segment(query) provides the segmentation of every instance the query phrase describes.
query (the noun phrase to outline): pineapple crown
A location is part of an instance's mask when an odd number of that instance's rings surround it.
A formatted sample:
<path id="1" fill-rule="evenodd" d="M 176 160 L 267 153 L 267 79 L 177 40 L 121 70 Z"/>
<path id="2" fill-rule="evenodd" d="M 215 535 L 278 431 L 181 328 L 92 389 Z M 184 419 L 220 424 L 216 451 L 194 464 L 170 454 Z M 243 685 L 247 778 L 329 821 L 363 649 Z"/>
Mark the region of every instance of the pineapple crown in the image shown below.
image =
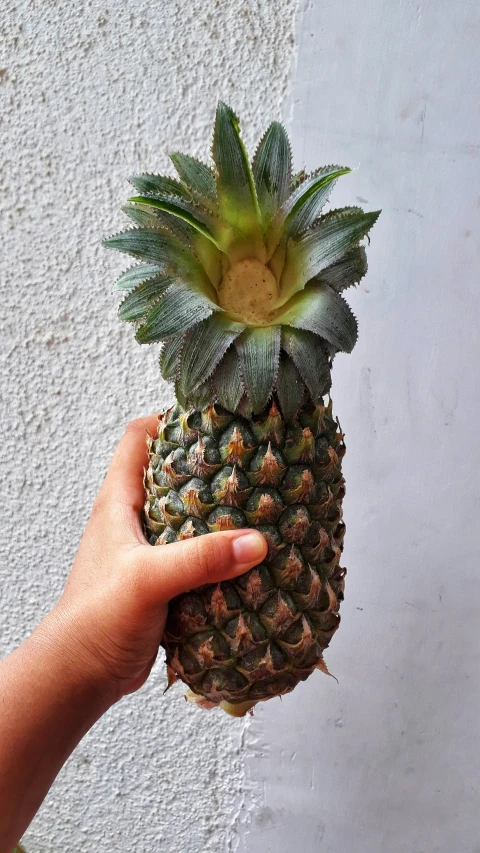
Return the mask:
<path id="1" fill-rule="evenodd" d="M 240 135 L 238 118 L 226 104 L 218 103 L 211 151 L 213 168 L 184 153 L 169 154 L 179 178 L 144 173 L 129 179 L 138 193 L 122 209 L 137 226 L 104 240 L 105 245 L 135 257 L 141 263 L 126 270 L 116 282 L 115 290 L 127 293 L 119 309 L 120 320 L 135 323 L 138 343 L 163 342 L 159 369 L 166 380 L 174 380 L 177 399 L 183 407 L 203 408 L 216 402 L 228 410 L 248 417 L 263 410 L 273 396 L 287 421 L 293 421 L 304 403 L 317 401 L 330 387 L 331 360 L 337 351 L 351 352 L 357 337 L 357 322 L 341 292 L 359 282 L 368 269 L 362 243 L 381 211 L 365 212 L 357 206 L 321 212 L 337 179 L 352 170 L 334 165 L 319 168 L 309 175 L 302 171 L 292 176 L 291 147 L 283 125 L 273 121 L 261 139 L 251 163 Z"/>

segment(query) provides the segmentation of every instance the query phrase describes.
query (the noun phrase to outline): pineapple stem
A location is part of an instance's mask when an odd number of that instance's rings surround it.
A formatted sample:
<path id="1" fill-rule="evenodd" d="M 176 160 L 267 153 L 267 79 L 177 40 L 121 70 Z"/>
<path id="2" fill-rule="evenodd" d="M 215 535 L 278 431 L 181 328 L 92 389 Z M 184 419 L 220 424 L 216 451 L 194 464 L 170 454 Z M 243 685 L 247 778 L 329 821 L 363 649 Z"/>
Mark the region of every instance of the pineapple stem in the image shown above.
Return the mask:
<path id="1" fill-rule="evenodd" d="M 234 717 L 242 717 L 246 715 L 257 703 L 256 701 L 247 701 L 239 703 L 232 703 L 225 701 L 223 701 L 219 704 L 223 711 Z"/>

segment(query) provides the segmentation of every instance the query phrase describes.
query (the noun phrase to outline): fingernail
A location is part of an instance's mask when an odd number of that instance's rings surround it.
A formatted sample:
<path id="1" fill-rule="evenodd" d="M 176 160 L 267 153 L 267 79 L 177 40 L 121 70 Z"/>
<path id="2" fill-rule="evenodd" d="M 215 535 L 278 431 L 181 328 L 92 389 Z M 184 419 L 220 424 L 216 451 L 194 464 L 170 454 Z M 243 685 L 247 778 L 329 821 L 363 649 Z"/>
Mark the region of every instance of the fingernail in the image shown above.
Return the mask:
<path id="1" fill-rule="evenodd" d="M 233 553 L 236 562 L 240 564 L 259 562 L 263 557 L 265 553 L 265 540 L 261 534 L 253 532 L 248 532 L 238 537 L 233 543 Z"/>

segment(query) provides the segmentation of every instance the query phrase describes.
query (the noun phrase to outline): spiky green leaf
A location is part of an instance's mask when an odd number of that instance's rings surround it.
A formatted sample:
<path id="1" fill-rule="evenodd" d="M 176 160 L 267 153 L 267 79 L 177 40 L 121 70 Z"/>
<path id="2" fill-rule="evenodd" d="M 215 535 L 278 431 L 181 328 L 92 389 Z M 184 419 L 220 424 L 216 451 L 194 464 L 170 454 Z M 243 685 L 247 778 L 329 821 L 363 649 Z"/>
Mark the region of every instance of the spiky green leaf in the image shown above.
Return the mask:
<path id="1" fill-rule="evenodd" d="M 320 218 L 314 228 L 308 231 L 297 240 L 289 240 L 287 246 L 286 259 L 281 278 L 281 293 L 279 305 L 284 304 L 293 294 L 302 289 L 309 280 L 316 276 L 324 269 L 339 261 L 345 253 L 354 248 L 369 231 L 379 216 L 380 211 L 364 213 L 360 208 L 347 208 L 333 211 Z"/>
<path id="2" fill-rule="evenodd" d="M 292 175 L 290 187 L 290 191 L 292 192 L 302 183 L 309 177 L 305 169 L 303 169 Z"/>
<path id="3" fill-rule="evenodd" d="M 212 389 L 209 383 L 207 382 L 198 386 L 188 395 L 189 405 L 197 409 L 204 409 L 212 403 L 213 399 Z"/>
<path id="4" fill-rule="evenodd" d="M 104 245 L 142 260 L 155 262 L 166 275 L 176 276 L 187 279 L 193 287 L 203 292 L 211 298 L 215 299 L 215 291 L 210 282 L 200 261 L 177 237 L 161 230 L 150 228 L 128 230 L 104 240 Z"/>
<path id="5" fill-rule="evenodd" d="M 283 238 L 296 237 L 312 225 L 326 201 L 334 183 L 341 176 L 350 172 L 350 168 L 331 165 L 319 168 L 311 175 L 305 178 L 293 191 L 281 207 L 266 234 L 267 250 L 270 256 Z"/>
<path id="6" fill-rule="evenodd" d="M 317 200 L 317 210 L 324 204 L 332 186 L 338 178 L 351 172 L 351 168 L 334 165 L 329 165 L 318 169 L 310 175 L 294 190 L 285 203 L 282 209 L 285 226 L 291 226 L 294 221 L 302 221 L 298 218 L 304 211 L 307 204 L 314 199 Z M 312 223 L 318 214 L 317 213 L 305 227 L 309 227 Z"/>
<path id="7" fill-rule="evenodd" d="M 247 393 L 251 401 L 254 413 L 262 411 L 271 395 L 278 367 L 280 350 L 280 327 L 276 326 L 266 327 L 249 327 L 235 342 L 240 359 Z"/>
<path id="8" fill-rule="evenodd" d="M 136 224 L 142 228 L 151 228 L 160 229 L 174 235 L 185 245 L 192 248 L 198 233 L 195 229 L 184 220 L 172 216 L 165 212 L 158 209 L 137 204 L 127 204 L 122 207 L 122 211 Z"/>
<path id="9" fill-rule="evenodd" d="M 215 176 L 213 171 L 208 165 L 203 163 L 191 156 L 178 152 L 172 152 L 169 155 L 180 178 L 187 186 L 200 196 L 216 202 L 216 195 Z"/>
<path id="10" fill-rule="evenodd" d="M 288 137 L 282 125 L 273 121 L 260 142 L 253 160 L 252 168 L 260 211 L 264 230 L 285 201 L 288 194 L 291 180 L 291 152 Z"/>
<path id="11" fill-rule="evenodd" d="M 324 284 L 312 284 L 293 298 L 287 307 L 277 319 L 282 324 L 311 331 L 323 338 L 338 351 L 350 352 L 354 347 L 357 337 L 357 322 L 350 308 L 344 299 Z"/>
<path id="12" fill-rule="evenodd" d="M 212 156 L 216 166 L 216 184 L 220 216 L 251 242 L 251 255 L 263 260 L 264 256 L 260 211 L 252 172 L 245 147 L 240 136 L 238 119 L 229 107 L 220 102 L 217 108 L 212 150 Z"/>
<path id="13" fill-rule="evenodd" d="M 156 212 L 133 204 L 127 204 L 122 206 L 121 210 L 128 218 L 138 226 L 143 227 L 158 227 L 163 224 L 159 220 L 158 216 L 156 216 Z"/>
<path id="14" fill-rule="evenodd" d="M 114 286 L 114 291 L 119 291 L 130 290 L 138 286 L 138 285 L 162 274 L 162 272 L 157 265 L 145 265 L 141 264 L 130 268 L 121 274 Z"/>
<path id="15" fill-rule="evenodd" d="M 210 381 L 213 397 L 228 411 L 235 412 L 244 393 L 244 390 L 241 379 L 239 359 L 234 345 L 232 345 L 221 360 L 214 373 Z"/>
<path id="16" fill-rule="evenodd" d="M 213 241 L 207 238 L 184 219 L 154 207 L 144 207 L 139 204 L 125 205 L 122 209 L 134 221 L 141 226 L 159 228 L 177 237 L 181 243 L 191 249 L 198 259 L 212 284 L 217 288 L 221 280 L 222 274 L 222 254 Z"/>
<path id="17" fill-rule="evenodd" d="M 154 306 L 149 313 L 144 324 L 139 327 L 136 336 L 139 343 L 147 343 L 164 340 L 187 330 L 212 314 L 213 310 L 220 310 L 218 306 L 202 294 L 193 290 L 186 284 L 172 286 Z"/>
<path id="18" fill-rule="evenodd" d="M 282 347 L 290 356 L 314 400 L 318 399 L 324 392 L 330 380 L 330 371 L 327 356 L 318 337 L 311 332 L 289 326 L 282 326 Z"/>
<path id="19" fill-rule="evenodd" d="M 338 293 L 359 282 L 365 275 L 368 268 L 366 252 L 363 246 L 358 246 L 349 252 L 338 262 L 323 270 L 318 276 L 318 280 L 328 285 Z"/>
<path id="20" fill-rule="evenodd" d="M 149 174 L 142 174 L 129 177 L 129 183 L 137 189 L 141 194 L 149 193 L 153 193 L 173 195 L 186 198 L 192 198 L 187 188 L 176 179 L 161 175 Z"/>
<path id="21" fill-rule="evenodd" d="M 160 195 L 151 195 L 149 196 L 137 196 L 131 197 L 128 201 L 143 207 L 150 207 L 169 214 L 174 217 L 177 217 L 185 222 L 221 249 L 214 235 L 207 225 L 211 224 L 214 229 L 215 225 L 210 215 L 204 212 L 193 203 L 189 201 Z"/>
<path id="22" fill-rule="evenodd" d="M 179 365 L 180 357 L 185 335 L 180 334 L 166 341 L 163 345 L 159 360 L 159 364 L 162 376 L 165 380 L 170 381 L 174 380 L 177 376 Z"/>
<path id="23" fill-rule="evenodd" d="M 135 203 L 131 207 L 135 210 L 140 211 L 139 221 L 148 221 L 142 210 L 150 210 L 160 226 L 167 229 L 180 239 L 182 243 L 191 248 L 199 260 L 214 287 L 218 288 L 222 275 L 222 253 L 229 250 L 232 240 L 232 232 L 229 226 L 215 215 L 187 200 L 156 196 L 137 196 L 129 200 Z"/>
<path id="24" fill-rule="evenodd" d="M 181 360 L 181 381 L 184 392 L 188 395 L 201 383 L 205 382 L 212 374 L 221 359 L 231 344 L 243 331 L 246 326 L 229 320 L 217 312 L 198 324 L 187 334 Z"/>
<path id="25" fill-rule="evenodd" d="M 146 260 L 155 262 L 165 270 L 170 272 L 189 271 L 196 271 L 199 265 L 194 255 L 174 236 L 155 228 L 141 228 L 124 231 L 104 240 L 104 244 L 108 247 L 130 255 L 141 260 Z"/>
<path id="26" fill-rule="evenodd" d="M 172 279 L 161 274 L 138 285 L 134 290 L 129 293 L 119 307 L 118 315 L 121 321 L 128 322 L 134 322 L 140 320 L 147 315 L 155 303 L 172 284 Z"/>
<path id="27" fill-rule="evenodd" d="M 300 376 L 295 366 L 292 361 L 286 354 L 282 354 L 278 374 L 276 386 L 276 393 L 284 419 L 288 422 L 294 422 L 302 404 L 304 396 L 304 386 Z"/>
<path id="28" fill-rule="evenodd" d="M 189 409 L 189 401 L 184 393 L 178 378 L 175 383 L 175 397 L 179 405 L 184 409 Z"/>
<path id="29" fill-rule="evenodd" d="M 247 420 L 251 421 L 253 416 L 253 410 L 250 399 L 245 392 L 238 403 L 237 412 L 238 414 L 243 417 Z"/>

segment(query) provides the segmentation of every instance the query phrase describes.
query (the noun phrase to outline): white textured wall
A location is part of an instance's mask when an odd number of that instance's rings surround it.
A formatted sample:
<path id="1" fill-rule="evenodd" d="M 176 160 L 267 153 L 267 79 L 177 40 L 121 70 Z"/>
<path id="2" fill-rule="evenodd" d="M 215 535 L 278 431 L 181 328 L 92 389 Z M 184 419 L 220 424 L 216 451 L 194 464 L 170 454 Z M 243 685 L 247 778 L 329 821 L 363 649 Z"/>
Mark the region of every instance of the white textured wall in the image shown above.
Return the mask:
<path id="1" fill-rule="evenodd" d="M 128 194 L 127 174 L 167 167 L 166 147 L 207 155 L 216 101 L 221 96 L 240 112 L 250 144 L 270 119 L 281 117 L 292 59 L 296 0 L 155 0 L 93 0 L 89 2 L 4 0 L 1 18 L 0 79 L 1 391 L 0 653 L 6 653 L 24 638 L 60 594 L 107 462 L 127 420 L 162 407 L 170 394 L 157 371 L 155 350 L 136 346 L 130 328 L 119 328 L 111 285 L 123 261 L 100 247 L 101 238 L 122 226 L 120 207 Z M 163 698 L 164 675 L 158 663 L 146 688 L 111 711 L 79 747 L 61 775 L 25 839 L 29 853 L 107 850 L 215 853 L 225 850 L 242 783 L 241 723 L 187 706 L 176 688 Z"/>
<path id="2" fill-rule="evenodd" d="M 261 706 L 247 729 L 247 790 L 238 831 L 240 853 L 479 853 L 480 659 L 479 485 L 480 351 L 480 116 L 478 96 L 480 21 L 476 0 L 368 0 L 329 0 L 307 4 L 298 35 L 298 65 L 293 91 L 293 144 L 299 163 L 339 162 L 361 167 L 334 192 L 336 205 L 359 202 L 369 209 L 384 208 L 371 237 L 369 278 L 349 298 L 359 318 L 360 340 L 352 356 L 338 356 L 334 377 L 334 402 L 347 438 L 346 563 L 349 569 L 342 625 L 325 658 L 340 684 L 318 674 L 290 696 Z"/>

